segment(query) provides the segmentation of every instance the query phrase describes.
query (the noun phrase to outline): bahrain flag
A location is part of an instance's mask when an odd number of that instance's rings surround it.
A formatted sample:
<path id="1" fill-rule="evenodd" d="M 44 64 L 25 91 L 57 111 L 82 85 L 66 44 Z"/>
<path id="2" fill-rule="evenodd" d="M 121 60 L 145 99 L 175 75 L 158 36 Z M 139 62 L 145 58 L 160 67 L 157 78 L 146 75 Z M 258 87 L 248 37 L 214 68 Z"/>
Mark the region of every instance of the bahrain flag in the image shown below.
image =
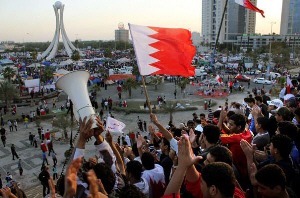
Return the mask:
<path id="1" fill-rule="evenodd" d="M 252 4 L 250 0 L 235 0 L 236 3 L 248 9 L 250 9 L 256 12 L 258 12 L 264 17 L 265 17 L 264 15 L 264 11 L 259 9 L 255 6 Z"/>
<path id="2" fill-rule="evenodd" d="M 185 77 L 194 76 L 195 74 L 195 68 L 190 65 L 195 55 L 196 48 L 192 44 L 191 36 L 191 32 L 185 29 L 171 28 L 162 28 L 129 24 L 129 27 L 132 38 L 133 43 L 139 69 L 141 75 L 180 75 Z"/>

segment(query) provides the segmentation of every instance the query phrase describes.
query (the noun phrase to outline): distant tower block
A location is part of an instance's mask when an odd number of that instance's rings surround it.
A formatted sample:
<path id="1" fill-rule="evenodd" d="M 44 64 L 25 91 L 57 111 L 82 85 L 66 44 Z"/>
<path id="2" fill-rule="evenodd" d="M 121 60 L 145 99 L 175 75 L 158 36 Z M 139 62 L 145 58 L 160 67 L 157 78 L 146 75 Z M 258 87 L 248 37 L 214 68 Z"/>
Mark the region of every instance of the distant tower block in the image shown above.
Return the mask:
<path id="1" fill-rule="evenodd" d="M 48 48 L 42 54 L 38 56 L 38 60 L 44 59 L 46 56 L 46 60 L 50 60 L 54 58 L 57 52 L 59 43 L 60 33 L 62 36 L 62 38 L 65 49 L 69 57 L 73 56 L 72 55 L 72 52 L 75 50 L 79 51 L 79 50 L 75 48 L 75 47 L 70 41 L 66 34 L 66 32 L 64 28 L 63 17 L 64 5 L 59 1 L 57 1 L 53 6 L 55 12 L 56 20 L 56 29 L 53 40 L 52 41 Z M 60 10 L 60 14 L 59 15 L 58 10 Z"/>

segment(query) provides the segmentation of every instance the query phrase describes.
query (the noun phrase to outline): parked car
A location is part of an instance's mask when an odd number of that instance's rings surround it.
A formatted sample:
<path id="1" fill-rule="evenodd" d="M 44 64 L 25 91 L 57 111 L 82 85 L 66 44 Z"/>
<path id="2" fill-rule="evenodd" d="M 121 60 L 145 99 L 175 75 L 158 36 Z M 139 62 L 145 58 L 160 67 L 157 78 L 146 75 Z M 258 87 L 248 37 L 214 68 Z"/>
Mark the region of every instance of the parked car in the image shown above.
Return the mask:
<path id="1" fill-rule="evenodd" d="M 250 75 L 257 75 L 261 74 L 261 71 L 257 70 L 253 70 L 249 71 L 246 71 L 245 74 Z"/>
<path id="2" fill-rule="evenodd" d="M 266 84 L 271 85 L 272 83 L 272 82 L 263 78 L 257 78 L 253 80 L 254 83 L 259 84 Z"/>
<path id="3" fill-rule="evenodd" d="M 278 73 L 272 72 L 270 72 L 270 75 L 272 79 L 276 78 L 280 78 L 282 76 Z"/>
<path id="4" fill-rule="evenodd" d="M 291 78 L 294 79 L 300 78 L 299 77 L 299 73 L 293 73 L 295 74 L 291 74 Z"/>
<path id="5" fill-rule="evenodd" d="M 238 75 L 234 78 L 238 81 L 243 82 L 248 82 L 252 79 L 250 78 L 249 77 L 245 75 L 239 75 L 241 74 Z"/>

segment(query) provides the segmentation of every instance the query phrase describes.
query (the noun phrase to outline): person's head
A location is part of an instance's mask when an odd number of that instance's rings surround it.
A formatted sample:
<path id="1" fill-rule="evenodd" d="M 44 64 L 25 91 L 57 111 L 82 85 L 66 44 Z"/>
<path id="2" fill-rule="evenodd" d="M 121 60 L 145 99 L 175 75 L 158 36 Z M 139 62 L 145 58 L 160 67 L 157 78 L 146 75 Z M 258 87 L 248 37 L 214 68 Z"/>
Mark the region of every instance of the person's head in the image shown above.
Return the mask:
<path id="1" fill-rule="evenodd" d="M 255 96 L 255 101 L 256 105 L 261 105 L 263 102 L 263 100 L 261 96 Z"/>
<path id="2" fill-rule="evenodd" d="M 275 157 L 279 156 L 284 159 L 288 159 L 291 152 L 293 144 L 292 143 L 292 139 L 285 135 L 279 134 L 277 134 L 272 137 L 270 145 L 270 151 L 271 155 Z"/>
<path id="3" fill-rule="evenodd" d="M 162 152 L 166 152 L 165 151 L 169 152 L 170 150 L 170 143 L 166 138 L 162 138 L 161 142 L 160 143 L 160 147 Z"/>
<path id="4" fill-rule="evenodd" d="M 283 106 L 283 102 L 279 99 L 273 99 L 275 100 L 267 101 L 268 107 L 268 111 L 271 112 L 273 110 L 275 110 Z"/>
<path id="5" fill-rule="evenodd" d="M 258 132 L 263 132 L 268 130 L 269 126 L 269 119 L 265 117 L 259 117 L 257 118 L 257 122 L 255 126 L 255 127 Z"/>
<path id="6" fill-rule="evenodd" d="M 104 163 L 97 163 L 93 168 L 94 171 L 98 179 L 101 179 L 101 181 L 107 193 L 110 194 L 112 191 L 115 184 L 115 175 L 111 168 L 111 167 Z"/>
<path id="7" fill-rule="evenodd" d="M 130 185 L 127 185 L 120 190 L 119 195 L 118 197 L 121 198 L 146 198 L 146 195 L 141 192 L 139 188 L 132 184 L 128 184 Z"/>
<path id="8" fill-rule="evenodd" d="M 201 186 L 201 190 L 203 194 L 203 198 L 218 197 L 233 197 L 235 189 L 235 178 L 233 170 L 228 164 L 221 162 L 214 162 L 216 163 L 209 164 L 205 166 L 202 170 L 201 175 L 202 179 Z"/>
<path id="9" fill-rule="evenodd" d="M 296 121 L 299 123 L 300 123 L 300 107 L 298 107 L 294 112 Z"/>
<path id="10" fill-rule="evenodd" d="M 213 117 L 219 119 L 221 111 L 219 110 L 213 112 Z"/>
<path id="11" fill-rule="evenodd" d="M 287 121 L 291 121 L 291 114 L 290 110 L 286 107 L 283 107 L 279 108 L 279 109 L 275 115 L 275 117 L 277 121 L 278 122 Z"/>
<path id="12" fill-rule="evenodd" d="M 258 170 L 255 176 L 256 179 L 258 183 L 258 191 L 260 195 L 267 198 L 270 197 L 280 197 L 285 190 L 286 186 L 286 178 L 285 174 L 281 168 L 278 165 L 274 164 L 270 164 L 265 166 Z"/>
<path id="13" fill-rule="evenodd" d="M 242 133 L 240 132 L 244 131 L 246 123 L 246 119 L 244 115 L 240 114 L 235 114 L 229 117 L 229 119 L 228 126 L 231 133 Z"/>
<path id="14" fill-rule="evenodd" d="M 205 114 L 203 113 L 200 114 L 200 118 L 201 120 L 205 119 Z"/>
<path id="15" fill-rule="evenodd" d="M 141 178 L 142 173 L 143 169 L 142 165 L 139 161 L 131 160 L 133 161 L 129 161 L 126 165 L 126 173 L 128 180 L 132 182 L 133 181 L 139 181 Z"/>
<path id="16" fill-rule="evenodd" d="M 195 124 L 193 120 L 189 120 L 187 123 L 188 130 L 189 129 L 194 129 L 195 128 Z"/>
<path id="17" fill-rule="evenodd" d="M 228 111 L 226 117 L 224 119 L 225 122 L 228 122 L 230 116 L 234 115 L 236 113 L 233 111 Z"/>
<path id="18" fill-rule="evenodd" d="M 278 126 L 277 129 L 276 133 L 286 135 L 292 139 L 292 140 L 296 140 L 297 136 L 298 130 L 297 126 L 292 122 L 286 121 L 282 121 L 284 122 L 280 122 L 276 125 Z"/>
<path id="19" fill-rule="evenodd" d="M 212 144 L 217 144 L 219 142 L 220 138 L 220 129 L 215 125 L 210 124 L 203 127 L 203 136 L 204 142 Z"/>
<path id="20" fill-rule="evenodd" d="M 252 108 L 255 104 L 255 99 L 253 98 L 244 98 L 244 100 L 247 104 L 248 106 Z"/>
<path id="21" fill-rule="evenodd" d="M 231 166 L 232 166 L 233 161 L 232 160 L 232 154 L 230 150 L 226 147 L 225 146 L 217 145 L 211 149 L 207 155 L 207 159 L 204 162 L 205 165 L 215 162 L 223 162 Z"/>
<path id="22" fill-rule="evenodd" d="M 153 155 L 149 152 L 144 152 L 141 158 L 142 163 L 143 167 L 147 170 L 151 170 L 155 168 L 154 159 Z"/>

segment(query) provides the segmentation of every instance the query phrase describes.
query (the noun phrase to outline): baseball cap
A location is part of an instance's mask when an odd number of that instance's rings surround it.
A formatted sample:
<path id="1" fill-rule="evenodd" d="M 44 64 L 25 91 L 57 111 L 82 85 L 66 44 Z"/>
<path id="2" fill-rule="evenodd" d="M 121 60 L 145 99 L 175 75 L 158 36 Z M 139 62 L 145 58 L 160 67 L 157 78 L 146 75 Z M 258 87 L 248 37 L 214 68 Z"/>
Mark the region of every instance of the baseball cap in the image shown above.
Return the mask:
<path id="1" fill-rule="evenodd" d="M 277 106 L 275 107 L 279 108 L 283 106 L 283 102 L 279 99 L 273 99 L 275 100 L 267 101 L 268 105 L 273 106 Z"/>

